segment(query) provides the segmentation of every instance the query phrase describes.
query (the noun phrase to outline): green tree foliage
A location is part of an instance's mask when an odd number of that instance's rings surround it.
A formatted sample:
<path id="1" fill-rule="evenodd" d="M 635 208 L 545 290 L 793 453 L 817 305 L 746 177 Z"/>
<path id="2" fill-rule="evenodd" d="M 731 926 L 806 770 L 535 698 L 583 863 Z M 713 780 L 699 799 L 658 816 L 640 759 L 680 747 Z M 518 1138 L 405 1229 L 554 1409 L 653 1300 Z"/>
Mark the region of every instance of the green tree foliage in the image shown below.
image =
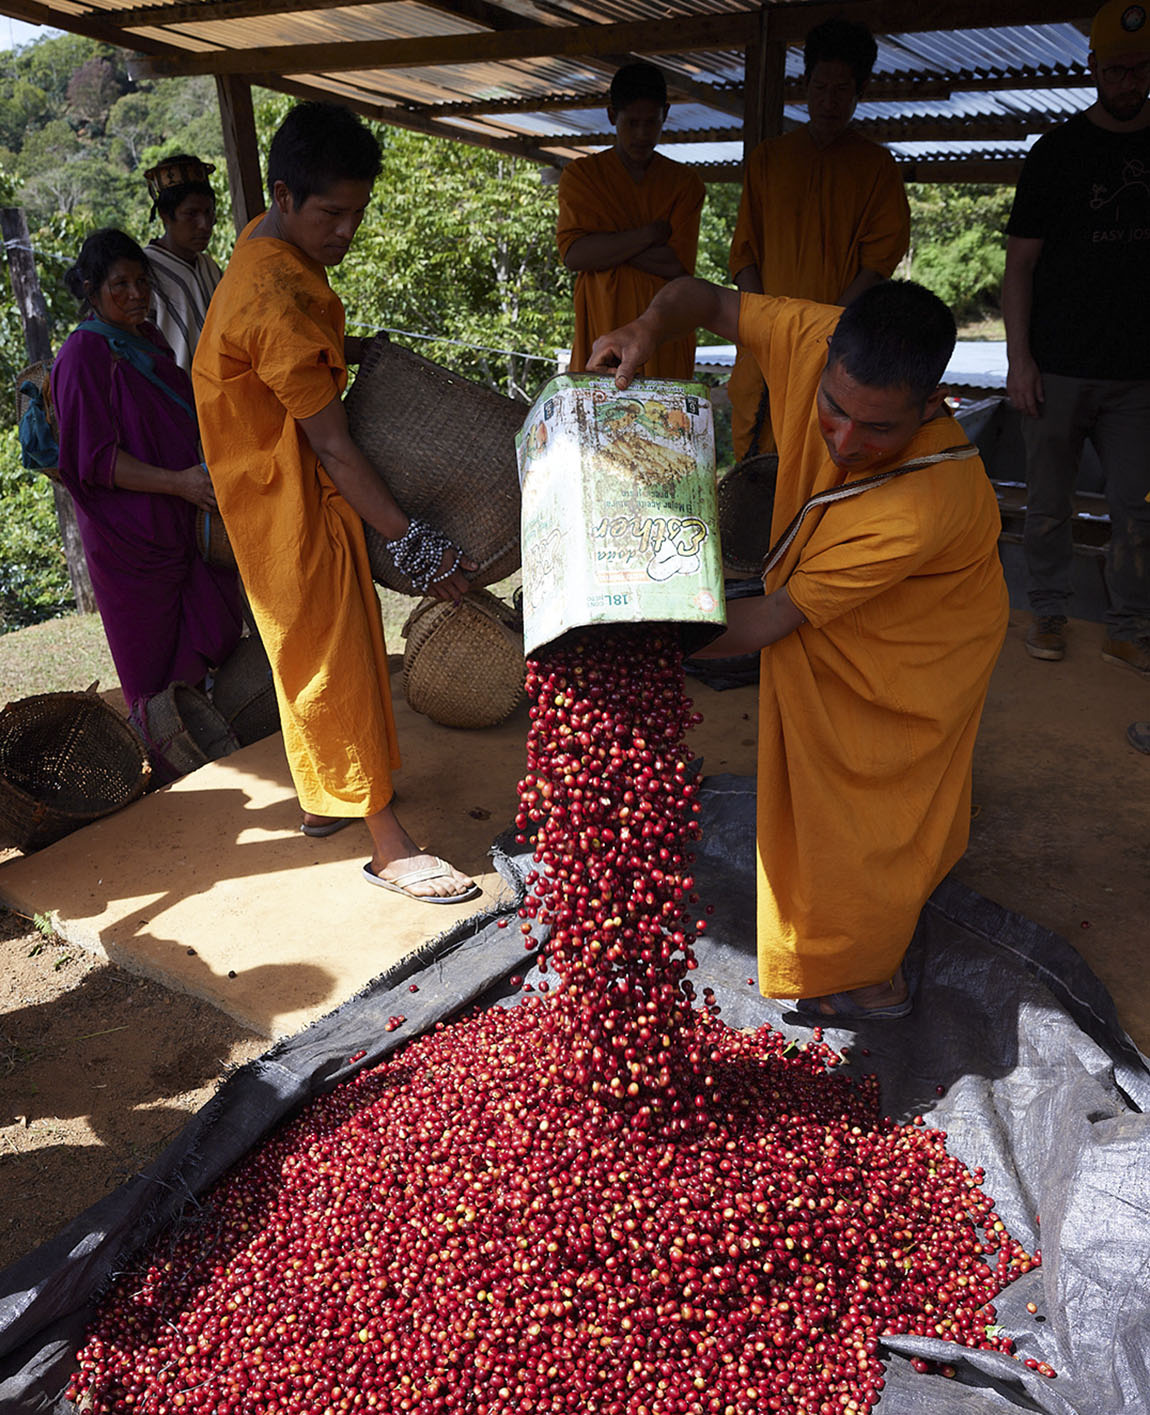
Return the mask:
<path id="1" fill-rule="evenodd" d="M 430 338 L 409 342 L 426 356 L 514 396 L 529 397 L 555 370 L 555 350 L 569 343 L 573 333 L 572 278 L 559 261 L 555 245 L 556 187 L 544 184 L 537 165 L 476 148 L 390 129 L 379 132 L 385 159 L 369 213 L 347 258 L 331 277 L 348 310 L 349 328 L 379 327 Z"/>
<path id="2" fill-rule="evenodd" d="M 135 83 L 128 74 L 126 52 L 76 36 L 42 38 L 9 56 L 0 85 L 0 166 L 13 188 L 10 200 L 26 209 L 31 227 L 74 212 L 88 229 L 114 224 L 143 240 L 149 238 L 149 204 L 142 172 L 152 162 L 177 150 L 190 150 L 223 168 L 223 145 L 214 87 L 204 78 Z"/>
<path id="3" fill-rule="evenodd" d="M 387 127 L 377 127 L 385 161 L 371 207 L 349 256 L 330 276 L 345 303 L 352 333 L 384 327 L 428 357 L 513 396 L 530 398 L 557 369 L 556 352 L 571 343 L 573 277 L 560 262 L 555 244 L 557 196 L 551 174 L 524 160 Z M 215 164 L 218 218 L 211 254 L 225 264 L 234 238 L 215 89 L 208 77 L 135 83 L 128 74 L 125 52 L 73 35 L 38 40 L 10 56 L 0 80 L 0 201 L 25 208 L 57 348 L 75 321 L 75 306 L 62 282 L 86 233 L 102 225 L 117 225 L 144 243 L 160 229 L 152 220 L 142 172 L 175 151 L 190 151 Z M 997 305 L 1001 282 L 1009 188 L 913 186 L 910 273 L 932 288 L 964 319 Z M 13 433 L 0 434 L 0 602 L 10 624 L 41 617 L 68 598 L 48 485 L 20 467 Z M 728 247 L 741 191 L 735 181 L 710 186 L 702 214 L 698 275 L 726 285 Z M 14 379 L 27 360 L 4 265 L 0 274 L 0 426 L 11 428 L 15 414 Z M 294 100 L 258 89 L 253 94 L 263 167 L 270 138 Z"/>
<path id="4" fill-rule="evenodd" d="M 58 616 L 73 604 L 65 557 L 59 542 L 51 484 L 43 475 L 22 469 L 16 432 L 13 428 L 0 428 L 0 633 Z"/>
<path id="5" fill-rule="evenodd" d="M 113 64 L 108 58 L 97 55 L 87 60 L 75 71 L 67 87 L 67 105 L 70 116 L 94 135 L 102 134 L 110 109 L 123 92 L 122 81 Z"/>
<path id="6" fill-rule="evenodd" d="M 950 306 L 960 324 L 999 309 L 1005 261 L 1005 229 L 1013 196 L 1012 187 L 966 184 L 908 184 L 908 194 L 911 210 L 912 245 L 909 255 L 909 276 L 927 286 Z"/>
<path id="7" fill-rule="evenodd" d="M 708 186 L 701 219 L 698 257 L 696 273 L 700 278 L 724 285 L 731 284 L 728 266 L 729 249 L 741 195 L 741 183 L 735 182 L 715 182 Z"/>

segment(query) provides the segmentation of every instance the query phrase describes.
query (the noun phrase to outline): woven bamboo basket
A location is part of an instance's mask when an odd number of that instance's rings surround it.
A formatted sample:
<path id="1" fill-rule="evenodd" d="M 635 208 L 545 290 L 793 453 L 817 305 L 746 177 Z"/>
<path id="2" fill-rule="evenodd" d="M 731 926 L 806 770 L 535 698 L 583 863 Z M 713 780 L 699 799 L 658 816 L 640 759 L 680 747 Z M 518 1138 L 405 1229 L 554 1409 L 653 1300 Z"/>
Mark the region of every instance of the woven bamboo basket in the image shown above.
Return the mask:
<path id="1" fill-rule="evenodd" d="M 187 774 L 235 750 L 238 744 L 224 716 L 200 690 L 177 681 L 163 691 L 147 699 L 133 719 L 153 755 L 159 759 L 158 766 L 167 768 L 166 780 Z"/>
<path id="2" fill-rule="evenodd" d="M 379 473 L 404 511 L 443 532 L 478 565 L 471 582 L 485 586 L 509 576 L 520 565 L 520 497 L 515 440 L 527 410 L 525 406 L 465 379 L 380 336 L 371 341 L 345 404 L 352 438 Z M 373 576 L 383 586 L 407 594 L 418 594 L 408 579 L 397 570 L 378 531 L 364 525 Z"/>
<path id="3" fill-rule="evenodd" d="M 252 635 L 241 639 L 233 653 L 216 672 L 212 693 L 212 701 L 241 747 L 262 739 L 280 730 L 280 719 L 270 664 L 264 647 L 258 636 Z"/>
<path id="4" fill-rule="evenodd" d="M 778 454 L 773 452 L 744 458 L 718 484 L 718 516 L 724 571 L 741 576 L 759 575 L 771 544 L 771 525 L 778 467 Z"/>
<path id="5" fill-rule="evenodd" d="M 54 431 L 58 432 L 51 402 L 49 384 L 49 366 L 42 361 L 38 361 L 24 368 L 16 378 L 17 412 L 17 427 L 29 405 L 30 400 L 23 390 L 24 382 L 30 382 L 39 388 L 48 412 L 49 421 Z M 41 474 L 56 482 L 60 482 L 58 467 L 39 468 Z"/>
<path id="6" fill-rule="evenodd" d="M 197 510 L 195 520 L 195 532 L 197 548 L 202 559 L 210 565 L 236 569 L 236 558 L 221 516 L 218 512 L 207 512 L 201 508 Z"/>
<path id="7" fill-rule="evenodd" d="M 150 772 L 142 743 L 128 723 L 93 691 L 40 694 L 7 705 L 0 714 L 0 842 L 27 852 L 37 850 L 92 822 L 118 810 L 143 794 Z"/>
<path id="8" fill-rule="evenodd" d="M 508 717 L 524 696 L 523 622 L 512 608 L 484 590 L 473 590 L 457 606 L 430 598 L 419 602 L 402 630 L 407 639 L 401 682 L 408 702 L 412 708 L 444 726 L 472 729 L 493 726 Z"/>

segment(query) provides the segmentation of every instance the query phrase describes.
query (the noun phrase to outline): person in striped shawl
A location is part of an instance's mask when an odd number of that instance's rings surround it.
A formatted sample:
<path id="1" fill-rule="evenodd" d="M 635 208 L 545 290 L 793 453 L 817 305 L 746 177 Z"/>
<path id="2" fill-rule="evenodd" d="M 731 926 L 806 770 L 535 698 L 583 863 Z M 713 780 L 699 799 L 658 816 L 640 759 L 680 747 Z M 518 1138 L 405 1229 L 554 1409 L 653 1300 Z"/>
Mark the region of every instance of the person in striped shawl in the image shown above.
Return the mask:
<path id="1" fill-rule="evenodd" d="M 221 279 L 221 269 L 207 251 L 216 219 L 215 195 L 208 179 L 215 166 L 186 154 L 178 154 L 149 169 L 144 175 L 153 201 L 152 216 L 161 220 L 164 234 L 151 240 L 147 248 L 153 291 L 151 318 L 170 344 L 178 365 L 190 374 L 193 356 L 212 294 Z"/>

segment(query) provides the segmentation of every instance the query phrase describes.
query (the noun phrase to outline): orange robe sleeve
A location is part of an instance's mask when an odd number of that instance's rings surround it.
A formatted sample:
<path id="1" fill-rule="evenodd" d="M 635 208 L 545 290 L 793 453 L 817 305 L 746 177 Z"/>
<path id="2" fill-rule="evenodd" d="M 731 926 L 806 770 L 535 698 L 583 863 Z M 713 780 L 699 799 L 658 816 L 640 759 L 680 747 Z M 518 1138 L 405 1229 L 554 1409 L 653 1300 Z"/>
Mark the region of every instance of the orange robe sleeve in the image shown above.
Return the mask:
<path id="1" fill-rule="evenodd" d="M 768 593 L 784 585 L 809 622 L 762 652 L 761 666 L 757 818 L 759 982 L 766 996 L 809 997 L 885 981 L 892 976 L 912 938 L 924 902 L 964 850 L 969 832 L 972 751 L 990 678 L 1005 632 L 1009 604 L 997 551 L 1000 517 L 992 488 L 978 457 L 925 467 L 807 516 L 791 549 L 765 582 Z M 815 412 L 815 395 L 838 310 L 795 300 L 742 296 L 738 333 L 767 377 L 779 441 L 779 478 L 773 527 L 776 537 L 811 496 L 843 482 L 825 450 Z M 961 428 L 947 416 L 925 424 L 890 466 L 965 443 Z"/>
<path id="2" fill-rule="evenodd" d="M 341 394 L 346 382 L 343 354 L 344 313 L 322 270 L 286 242 L 250 237 L 254 222 L 240 238 L 214 298 L 196 352 L 193 373 L 202 440 L 221 512 L 273 672 L 289 764 L 302 809 L 322 815 L 372 815 L 385 807 L 393 795 L 391 771 L 399 765 L 386 648 L 360 518 L 328 477 L 298 424 Z"/>
<path id="3" fill-rule="evenodd" d="M 694 273 L 704 188 L 700 179 L 683 165 L 656 154 L 641 184 L 634 181 L 613 149 L 570 163 L 560 178 L 557 244 L 563 258 L 576 240 L 585 235 L 630 230 L 660 219 L 671 224 L 670 246 L 688 272 Z M 665 282 L 629 263 L 602 270 L 578 272 L 574 288 L 575 330 L 569 370 L 583 372 L 595 338 L 641 315 Z M 695 338 L 689 336 L 664 344 L 640 372 L 647 377 L 690 379 L 694 372 Z"/>

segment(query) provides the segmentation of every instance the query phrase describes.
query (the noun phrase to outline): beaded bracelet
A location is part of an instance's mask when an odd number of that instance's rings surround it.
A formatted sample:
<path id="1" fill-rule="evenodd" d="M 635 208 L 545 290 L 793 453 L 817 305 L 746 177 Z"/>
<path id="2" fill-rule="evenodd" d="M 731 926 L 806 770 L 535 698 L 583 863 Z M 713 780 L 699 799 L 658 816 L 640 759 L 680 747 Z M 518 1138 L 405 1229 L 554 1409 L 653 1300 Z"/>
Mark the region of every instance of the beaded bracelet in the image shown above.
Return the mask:
<path id="1" fill-rule="evenodd" d="M 398 570 L 409 579 L 416 590 L 424 594 L 435 584 L 447 578 L 457 570 L 463 558 L 462 552 L 442 533 L 420 520 L 412 518 L 404 535 L 384 544 Z M 455 552 L 447 570 L 439 571 L 440 564 L 448 552 Z"/>

